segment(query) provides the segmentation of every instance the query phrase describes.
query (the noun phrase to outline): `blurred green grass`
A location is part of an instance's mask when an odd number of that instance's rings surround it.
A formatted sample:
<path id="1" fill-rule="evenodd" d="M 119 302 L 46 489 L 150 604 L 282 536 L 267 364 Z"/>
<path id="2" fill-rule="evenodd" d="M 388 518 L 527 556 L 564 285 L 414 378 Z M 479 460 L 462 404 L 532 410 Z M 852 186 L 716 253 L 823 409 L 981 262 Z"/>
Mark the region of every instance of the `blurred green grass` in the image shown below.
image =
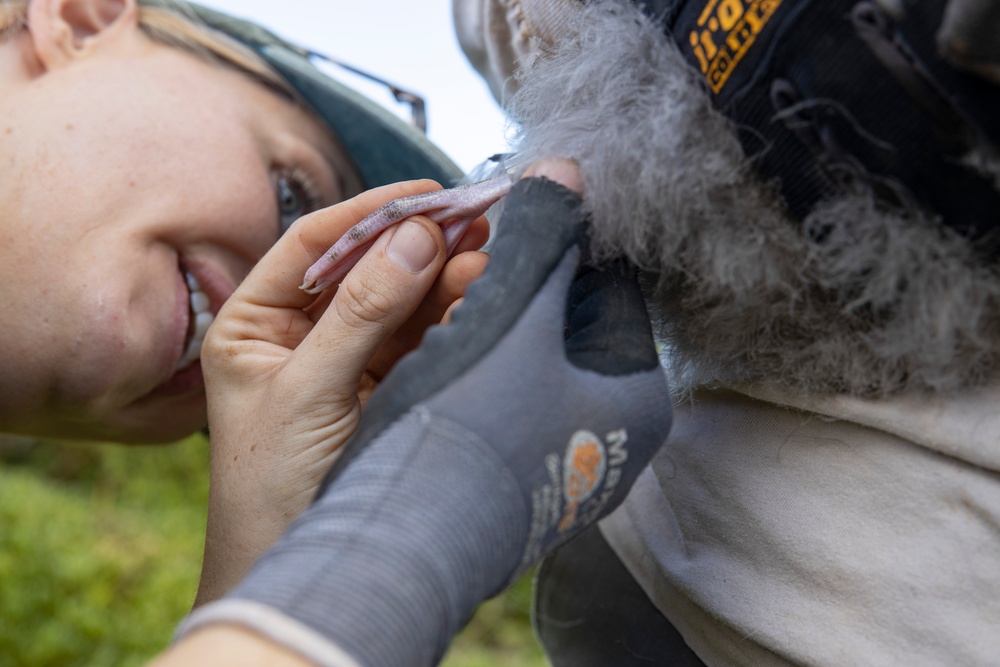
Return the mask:
<path id="1" fill-rule="evenodd" d="M 173 445 L 157 447 L 51 443 L 0 437 L 0 603 L 0 663 L 20 667 L 96 667 L 140 665 L 167 646 L 177 622 L 187 613 L 195 595 L 201 562 L 208 483 L 208 443 L 199 435 Z M 530 583 L 526 577 L 505 594 L 484 604 L 454 643 L 443 664 L 447 667 L 544 667 L 547 663 L 530 630 Z"/>

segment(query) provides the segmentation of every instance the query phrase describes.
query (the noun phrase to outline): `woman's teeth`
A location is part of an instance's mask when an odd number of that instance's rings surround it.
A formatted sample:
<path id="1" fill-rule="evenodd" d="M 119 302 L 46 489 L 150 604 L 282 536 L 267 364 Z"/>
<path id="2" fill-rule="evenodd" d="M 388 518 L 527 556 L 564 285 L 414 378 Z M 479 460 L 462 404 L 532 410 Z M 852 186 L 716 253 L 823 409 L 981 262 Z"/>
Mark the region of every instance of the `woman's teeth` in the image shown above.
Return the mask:
<path id="1" fill-rule="evenodd" d="M 210 311 L 210 301 L 207 295 L 200 290 L 200 285 L 195 277 L 184 271 L 185 278 L 189 289 L 189 303 L 191 315 L 190 339 L 177 367 L 178 370 L 184 369 L 199 358 L 203 339 L 209 327 L 214 320 L 214 316 Z"/>

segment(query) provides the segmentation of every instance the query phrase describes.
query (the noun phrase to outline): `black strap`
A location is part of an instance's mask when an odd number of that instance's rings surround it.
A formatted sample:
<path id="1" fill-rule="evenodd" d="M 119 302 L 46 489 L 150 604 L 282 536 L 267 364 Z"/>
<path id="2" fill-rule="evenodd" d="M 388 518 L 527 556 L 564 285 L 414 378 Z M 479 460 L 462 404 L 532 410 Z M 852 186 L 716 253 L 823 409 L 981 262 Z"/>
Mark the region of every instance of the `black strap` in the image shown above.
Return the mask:
<path id="1" fill-rule="evenodd" d="M 604 539 L 595 525 L 544 560 L 539 567 L 535 589 L 534 620 L 538 636 L 553 667 L 705 667 L 703 663 L 687 645 L 680 634 L 652 603 Z"/>
<path id="2" fill-rule="evenodd" d="M 1000 248 L 996 228 L 1000 222 L 1000 196 L 989 180 L 960 162 L 974 148 L 1000 145 L 1000 88 L 972 74 L 954 68 L 937 54 L 935 38 L 946 0 L 920 0 L 904 3 L 905 14 L 891 17 L 875 3 L 844 0 L 638 0 L 649 17 L 664 21 L 665 30 L 693 66 L 702 72 L 716 107 L 734 121 L 742 147 L 766 178 L 780 180 L 780 189 L 792 213 L 802 218 L 818 201 L 841 193 L 847 183 L 859 180 L 871 185 L 883 201 L 893 205 L 921 206 L 964 235 L 980 241 L 993 254 Z"/>

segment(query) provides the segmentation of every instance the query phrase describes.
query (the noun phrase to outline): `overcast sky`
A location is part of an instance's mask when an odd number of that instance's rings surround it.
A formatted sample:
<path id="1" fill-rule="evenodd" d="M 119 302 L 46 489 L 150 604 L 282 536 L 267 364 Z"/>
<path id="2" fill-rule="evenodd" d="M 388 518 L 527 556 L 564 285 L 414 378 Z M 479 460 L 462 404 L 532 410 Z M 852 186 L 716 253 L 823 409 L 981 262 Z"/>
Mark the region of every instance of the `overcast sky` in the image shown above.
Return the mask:
<path id="1" fill-rule="evenodd" d="M 261 0 L 198 0 L 201 4 L 254 20 L 285 38 L 377 75 L 395 84 L 421 94 L 427 100 L 429 135 L 460 167 L 467 170 L 490 155 L 505 149 L 506 128 L 503 115 L 485 85 L 468 64 L 457 43 L 451 22 L 451 0 Z M 366 93 L 405 113 L 406 106 L 398 107 L 382 89 L 365 89 Z"/>

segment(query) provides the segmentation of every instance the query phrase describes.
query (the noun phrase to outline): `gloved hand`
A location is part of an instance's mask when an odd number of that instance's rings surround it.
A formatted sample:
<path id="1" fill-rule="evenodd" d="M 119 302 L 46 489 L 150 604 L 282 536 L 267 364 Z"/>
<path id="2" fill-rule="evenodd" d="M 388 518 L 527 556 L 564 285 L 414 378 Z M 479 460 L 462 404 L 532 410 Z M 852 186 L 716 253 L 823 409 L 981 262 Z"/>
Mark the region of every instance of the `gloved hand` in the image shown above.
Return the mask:
<path id="1" fill-rule="evenodd" d="M 500 591 L 533 563 L 612 510 L 665 439 L 670 425 L 671 402 L 633 270 L 619 262 L 597 268 L 585 265 L 586 221 L 577 194 L 550 180 L 531 178 L 518 183 L 508 198 L 489 266 L 446 325 L 429 331 L 419 349 L 401 361 L 371 398 L 358 429 L 309 508 L 227 599 L 196 611 L 182 631 L 216 621 L 243 623 L 321 664 L 338 664 L 338 648 L 365 666 L 434 665 L 479 603 Z M 565 173 L 566 162 L 545 167 Z"/>
<path id="2" fill-rule="evenodd" d="M 315 498 L 316 491 L 342 447 L 358 428 L 364 407 L 380 381 L 400 358 L 417 347 L 426 328 L 439 321 L 486 265 L 484 253 L 462 251 L 446 261 L 445 242 L 438 226 L 418 215 L 383 234 L 337 290 L 329 290 L 318 298 L 299 289 L 303 272 L 327 247 L 368 214 L 392 200 L 441 189 L 432 181 L 411 181 L 378 188 L 299 219 L 258 264 L 223 307 L 206 337 L 202 352 L 211 432 L 211 478 L 205 552 L 197 604 L 213 601 L 231 589 Z M 477 249 L 489 236 L 485 217 L 472 226 L 457 250 Z"/>

